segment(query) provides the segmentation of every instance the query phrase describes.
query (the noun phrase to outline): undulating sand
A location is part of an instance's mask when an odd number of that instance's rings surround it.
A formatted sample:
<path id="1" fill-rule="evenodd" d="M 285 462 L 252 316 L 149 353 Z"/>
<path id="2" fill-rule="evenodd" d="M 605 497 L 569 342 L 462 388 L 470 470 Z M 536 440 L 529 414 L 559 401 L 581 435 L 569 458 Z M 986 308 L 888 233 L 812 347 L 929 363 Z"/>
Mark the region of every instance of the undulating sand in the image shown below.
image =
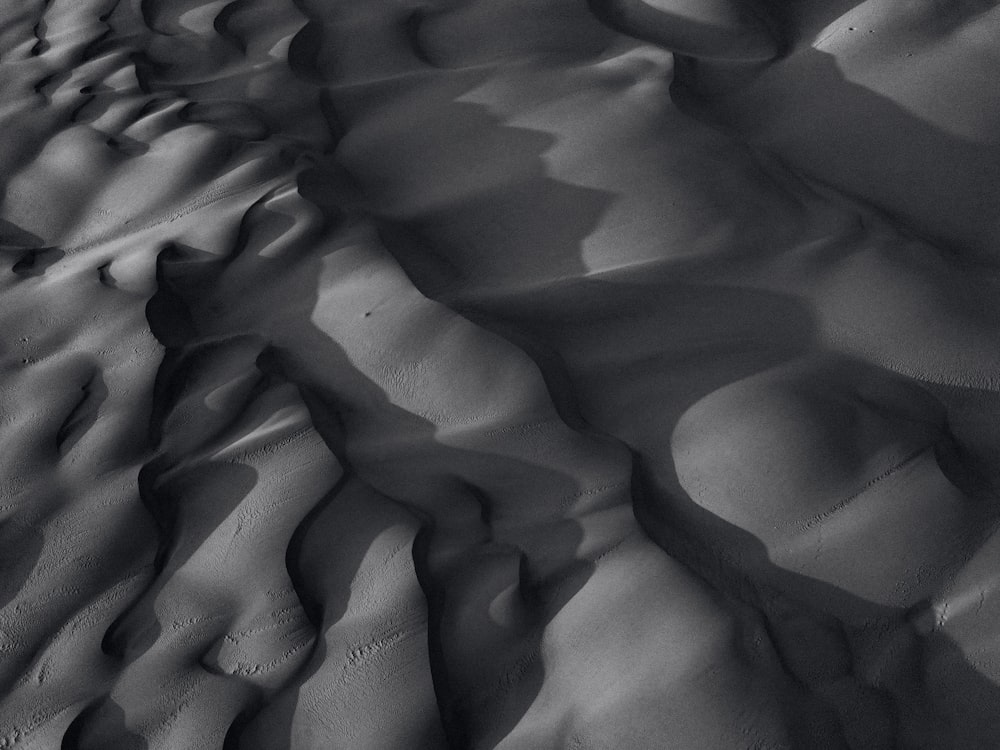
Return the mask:
<path id="1" fill-rule="evenodd" d="M 990 750 L 1000 743 L 1000 2 L 970 0 L 4 0 L 0 9 L 0 750 L 652 750 Z"/>

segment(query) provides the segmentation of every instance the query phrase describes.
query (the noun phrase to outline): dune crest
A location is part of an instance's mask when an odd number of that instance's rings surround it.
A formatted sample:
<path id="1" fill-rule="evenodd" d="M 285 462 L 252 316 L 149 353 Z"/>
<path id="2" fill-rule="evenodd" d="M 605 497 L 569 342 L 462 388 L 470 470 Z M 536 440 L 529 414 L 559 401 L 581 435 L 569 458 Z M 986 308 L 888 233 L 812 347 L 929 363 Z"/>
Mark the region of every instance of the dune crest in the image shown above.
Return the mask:
<path id="1" fill-rule="evenodd" d="M 684 748 L 982 748 L 1000 746 L 995 583 L 1000 466 L 995 185 L 1000 167 L 991 97 L 997 33 L 994 3 L 772 2 L 661 0 L 461 0 L 434 4 L 386 0 L 30 0 L 0 7 L 0 262 L 0 446 L 0 748 L 352 748 Z"/>

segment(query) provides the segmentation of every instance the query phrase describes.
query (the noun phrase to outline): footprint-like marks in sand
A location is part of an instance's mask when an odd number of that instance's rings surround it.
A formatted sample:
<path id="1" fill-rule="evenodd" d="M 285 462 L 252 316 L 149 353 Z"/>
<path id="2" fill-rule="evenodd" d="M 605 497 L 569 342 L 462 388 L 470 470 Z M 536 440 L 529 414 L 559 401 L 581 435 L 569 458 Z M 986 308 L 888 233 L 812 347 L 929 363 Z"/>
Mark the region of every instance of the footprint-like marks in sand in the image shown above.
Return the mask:
<path id="1" fill-rule="evenodd" d="M 93 467 L 110 477 L 86 513 L 109 512 L 91 527 L 69 512 L 52 523 L 11 513 L 59 494 L 5 486 L 0 561 L 11 570 L 0 598 L 68 624 L 48 640 L 3 619 L 0 648 L 14 651 L 6 671 L 23 704 L 47 693 L 76 662 L 90 681 L 26 714 L 6 737 L 71 750 L 107 748 L 466 747 L 653 746 L 665 736 L 681 747 L 800 746 L 786 696 L 833 746 L 868 721 L 880 743 L 929 705 L 923 696 L 892 695 L 894 673 L 930 665 L 915 626 L 983 512 L 957 487 L 963 454 L 942 405 L 922 387 L 846 357 L 819 355 L 803 283 L 787 295 L 730 286 L 738 270 L 770 290 L 821 275 L 789 237 L 701 218 L 728 252 L 672 258 L 660 277 L 637 268 L 645 289 L 586 276 L 581 249 L 617 205 L 626 224 L 631 200 L 647 188 L 653 218 L 668 208 L 650 181 L 609 188 L 586 169 L 566 172 L 567 151 L 622 153 L 683 113 L 662 113 L 671 57 L 659 51 L 647 77 L 627 73 L 654 51 L 607 30 L 579 2 L 465 2 L 415 8 L 377 2 L 145 0 L 101 4 L 78 73 L 42 70 L 68 36 L 53 14 L 20 34 L 33 49 L 31 107 L 51 106 L 75 132 L 44 165 L 56 194 L 78 153 L 114 173 L 94 203 L 98 218 L 67 240 L 0 224 L 11 296 L 64 288 L 105 348 L 68 377 L 53 354 L 79 322 L 53 304 L 11 317 L 11 373 L 25 382 L 53 373 L 39 397 L 60 399 L 37 439 L 66 485 Z M 785 51 L 765 3 L 712 0 L 591 0 L 608 25 L 691 58 L 743 73 Z M 698 510 L 683 516 L 709 557 L 748 560 L 732 590 L 691 572 L 698 560 L 655 523 L 684 502 Z M 62 551 L 83 569 L 131 565 L 129 583 L 83 603 L 51 574 Z M 583 141 L 571 120 L 581 87 L 615 94 L 622 109 Z M 119 508 L 133 509 L 101 551 L 139 539 L 147 553 L 109 559 L 79 546 L 114 523 Z M 89 452 L 112 430 L 135 463 L 121 468 Z M 809 225 L 811 204 L 790 188 L 789 215 L 775 209 L 775 225 Z M 690 164 L 691 174 L 736 167 L 720 152 Z M 691 201 L 677 215 L 725 217 L 729 208 Z M 423 291 L 462 302 L 465 318 L 418 293 L 407 272 Z M 670 135 L 694 154 L 701 148 L 694 125 Z M 147 390 L 121 374 L 140 360 L 151 375 Z M 144 202 L 142 196 L 178 174 L 189 180 Z M 36 199 L 26 183 L 7 197 L 13 207 Z M 850 618 L 875 612 L 873 635 Z M 22 409 L 11 435 L 37 418 Z M 73 171 L 83 192 L 101 181 Z"/>

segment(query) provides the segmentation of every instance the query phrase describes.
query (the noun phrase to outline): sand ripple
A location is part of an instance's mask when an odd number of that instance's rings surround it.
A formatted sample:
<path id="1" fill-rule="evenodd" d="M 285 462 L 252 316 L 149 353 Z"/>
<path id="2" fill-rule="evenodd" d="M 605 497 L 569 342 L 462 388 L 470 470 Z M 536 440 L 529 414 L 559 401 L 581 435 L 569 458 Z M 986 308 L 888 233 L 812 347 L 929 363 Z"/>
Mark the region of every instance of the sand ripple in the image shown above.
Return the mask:
<path id="1" fill-rule="evenodd" d="M 0 446 L 0 748 L 568 748 L 986 748 L 1000 745 L 995 573 L 1000 402 L 995 187 L 1000 170 L 993 109 L 997 10 L 989 3 L 795 3 L 665 0 L 482 0 L 421 4 L 383 0 L 31 0 L 0 9 L 0 260 Z"/>

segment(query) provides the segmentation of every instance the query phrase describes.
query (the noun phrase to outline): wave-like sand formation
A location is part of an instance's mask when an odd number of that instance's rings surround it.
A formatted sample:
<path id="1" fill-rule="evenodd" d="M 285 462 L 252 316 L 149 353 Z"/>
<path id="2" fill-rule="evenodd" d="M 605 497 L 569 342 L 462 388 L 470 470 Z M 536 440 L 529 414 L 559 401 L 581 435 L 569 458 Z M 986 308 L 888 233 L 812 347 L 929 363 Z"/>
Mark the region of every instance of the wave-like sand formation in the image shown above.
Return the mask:
<path id="1" fill-rule="evenodd" d="M 622 0 L 17 0 L 0 5 L 1 446 L 0 539 L 0 749 L 557 749 L 1000 748 L 1000 535 L 1000 324 L 998 246 L 1000 6 L 993 2 Z"/>

